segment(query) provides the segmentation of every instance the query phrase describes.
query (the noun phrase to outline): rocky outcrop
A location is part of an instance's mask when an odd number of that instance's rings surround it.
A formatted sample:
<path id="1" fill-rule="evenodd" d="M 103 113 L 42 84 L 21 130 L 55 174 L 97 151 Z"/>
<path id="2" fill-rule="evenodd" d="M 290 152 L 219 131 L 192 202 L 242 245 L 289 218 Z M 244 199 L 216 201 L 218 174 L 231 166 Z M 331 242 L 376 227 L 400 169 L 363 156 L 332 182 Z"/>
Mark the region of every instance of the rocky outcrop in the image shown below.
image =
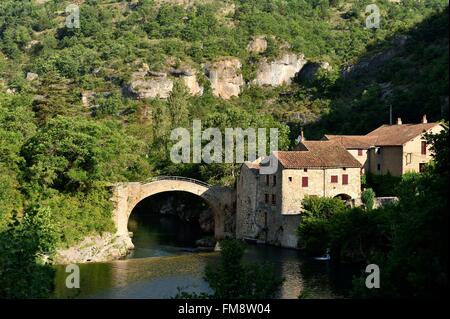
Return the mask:
<path id="1" fill-rule="evenodd" d="M 173 76 L 181 78 L 181 79 L 191 95 L 196 96 L 200 96 L 202 95 L 204 90 L 202 86 L 200 86 L 197 80 L 197 76 L 195 71 L 190 69 L 173 69 L 169 71 L 172 76 Z"/>
<path id="2" fill-rule="evenodd" d="M 247 47 L 247 51 L 253 53 L 261 53 L 266 51 L 267 49 L 268 44 L 267 41 L 264 36 L 260 36 L 253 38 L 249 43 Z"/>
<path id="3" fill-rule="evenodd" d="M 101 235 L 87 237 L 81 242 L 75 246 L 62 250 L 58 250 L 55 255 L 54 260 L 54 264 L 84 263 L 91 262 L 104 262 L 118 259 L 127 255 L 134 248 L 131 239 L 128 235 L 118 235 L 110 233 L 105 233 Z"/>
<path id="4" fill-rule="evenodd" d="M 83 106 L 87 108 L 91 107 L 95 107 L 95 104 L 94 106 L 92 105 L 96 98 L 97 98 L 101 97 L 106 98 L 112 95 L 112 93 L 110 92 L 103 92 L 99 93 L 92 91 L 83 91 L 81 94 L 81 99 Z"/>
<path id="5" fill-rule="evenodd" d="M 258 86 L 271 86 L 276 87 L 285 84 L 290 85 L 292 81 L 296 75 L 302 68 L 306 63 L 307 61 L 303 55 L 298 55 L 291 53 L 286 53 L 280 58 L 273 61 L 264 60 L 260 64 L 257 71 L 256 78 L 252 83 Z"/>
<path id="6" fill-rule="evenodd" d="M 136 72 L 132 74 L 130 83 L 128 87 L 128 91 L 134 96 L 138 99 L 157 98 L 163 99 L 168 98 L 173 88 L 173 81 L 167 77 L 167 74 L 148 70 L 148 66 L 144 64 L 143 68 Z"/>
<path id="7" fill-rule="evenodd" d="M 321 70 L 327 70 L 327 71 L 331 70 L 331 65 L 327 62 L 307 62 L 298 74 L 298 78 L 300 82 L 306 82 L 306 83 L 315 81 L 316 80 L 318 75 Z"/>
<path id="8" fill-rule="evenodd" d="M 26 76 L 26 80 L 30 82 L 38 79 L 39 78 L 38 74 L 30 72 L 28 72 Z"/>
<path id="9" fill-rule="evenodd" d="M 240 74 L 240 70 L 242 66 L 241 62 L 235 58 L 230 58 L 213 63 L 205 66 L 206 75 L 207 75 L 210 81 L 214 96 L 220 97 L 224 99 L 229 99 L 240 94 L 241 88 L 244 84 L 244 80 L 242 74 Z"/>

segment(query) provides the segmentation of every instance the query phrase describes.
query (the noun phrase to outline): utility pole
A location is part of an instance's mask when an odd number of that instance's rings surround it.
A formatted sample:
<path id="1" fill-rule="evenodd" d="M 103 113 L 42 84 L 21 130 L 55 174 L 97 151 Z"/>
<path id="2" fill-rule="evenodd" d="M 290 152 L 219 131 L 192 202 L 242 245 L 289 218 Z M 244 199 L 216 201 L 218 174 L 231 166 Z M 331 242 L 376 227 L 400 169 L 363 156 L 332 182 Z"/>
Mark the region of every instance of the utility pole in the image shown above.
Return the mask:
<path id="1" fill-rule="evenodd" d="M 390 115 L 389 124 L 391 125 L 393 124 L 392 109 L 392 105 L 390 105 L 389 108 L 389 117 Z"/>

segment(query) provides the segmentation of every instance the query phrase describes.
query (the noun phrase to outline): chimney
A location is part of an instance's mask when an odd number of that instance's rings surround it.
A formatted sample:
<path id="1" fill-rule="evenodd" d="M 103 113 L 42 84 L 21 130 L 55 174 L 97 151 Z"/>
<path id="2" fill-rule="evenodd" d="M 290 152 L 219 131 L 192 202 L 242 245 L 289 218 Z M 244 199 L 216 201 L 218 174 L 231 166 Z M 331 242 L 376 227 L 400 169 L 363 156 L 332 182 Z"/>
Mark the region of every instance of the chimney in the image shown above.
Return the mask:
<path id="1" fill-rule="evenodd" d="M 397 120 L 397 125 L 402 125 L 402 121 L 400 117 L 398 117 Z"/>
<path id="2" fill-rule="evenodd" d="M 424 116 L 423 114 L 422 121 L 421 123 L 426 124 L 424 123 L 428 123 L 427 120 L 426 113 Z"/>

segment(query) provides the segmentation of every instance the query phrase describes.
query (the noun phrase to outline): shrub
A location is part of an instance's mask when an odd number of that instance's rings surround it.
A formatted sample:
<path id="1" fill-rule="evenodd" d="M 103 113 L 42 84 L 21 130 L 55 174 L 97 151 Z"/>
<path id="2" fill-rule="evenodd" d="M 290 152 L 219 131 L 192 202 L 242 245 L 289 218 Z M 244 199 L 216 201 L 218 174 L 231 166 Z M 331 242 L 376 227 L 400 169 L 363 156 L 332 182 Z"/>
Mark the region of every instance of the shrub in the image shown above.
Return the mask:
<path id="1" fill-rule="evenodd" d="M 374 205 L 375 197 L 375 192 L 370 188 L 369 188 L 365 190 L 364 191 L 361 196 L 361 199 L 367 210 L 372 210 Z"/>

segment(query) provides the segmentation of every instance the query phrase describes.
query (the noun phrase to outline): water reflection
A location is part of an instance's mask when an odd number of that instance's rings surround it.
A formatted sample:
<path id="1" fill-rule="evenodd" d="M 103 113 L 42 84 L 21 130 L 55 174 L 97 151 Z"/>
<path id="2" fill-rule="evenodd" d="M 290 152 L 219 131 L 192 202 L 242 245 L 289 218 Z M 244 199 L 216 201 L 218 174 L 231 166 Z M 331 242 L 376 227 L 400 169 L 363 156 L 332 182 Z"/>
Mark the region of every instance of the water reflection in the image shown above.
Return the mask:
<path id="1" fill-rule="evenodd" d="M 196 239 L 202 235 L 200 228 L 190 223 L 183 223 L 176 216 L 152 214 L 132 214 L 128 228 L 134 233 L 133 241 L 137 249 L 127 259 L 104 263 L 96 263 L 80 265 L 81 289 L 66 289 L 65 284 L 66 275 L 64 266 L 57 266 L 55 298 L 170 298 L 176 296 L 179 287 L 188 292 L 210 292 L 210 288 L 203 278 L 204 271 L 206 264 L 213 264 L 218 262 L 218 253 L 190 252 L 185 248 L 194 246 Z M 285 279 L 277 298 L 298 298 L 301 294 L 305 297 L 312 298 L 338 298 L 344 295 L 351 283 L 351 271 L 332 266 L 326 262 L 319 262 L 306 259 L 299 255 L 298 251 L 262 245 L 248 245 L 244 257 L 244 262 L 273 263 L 276 272 Z"/>

